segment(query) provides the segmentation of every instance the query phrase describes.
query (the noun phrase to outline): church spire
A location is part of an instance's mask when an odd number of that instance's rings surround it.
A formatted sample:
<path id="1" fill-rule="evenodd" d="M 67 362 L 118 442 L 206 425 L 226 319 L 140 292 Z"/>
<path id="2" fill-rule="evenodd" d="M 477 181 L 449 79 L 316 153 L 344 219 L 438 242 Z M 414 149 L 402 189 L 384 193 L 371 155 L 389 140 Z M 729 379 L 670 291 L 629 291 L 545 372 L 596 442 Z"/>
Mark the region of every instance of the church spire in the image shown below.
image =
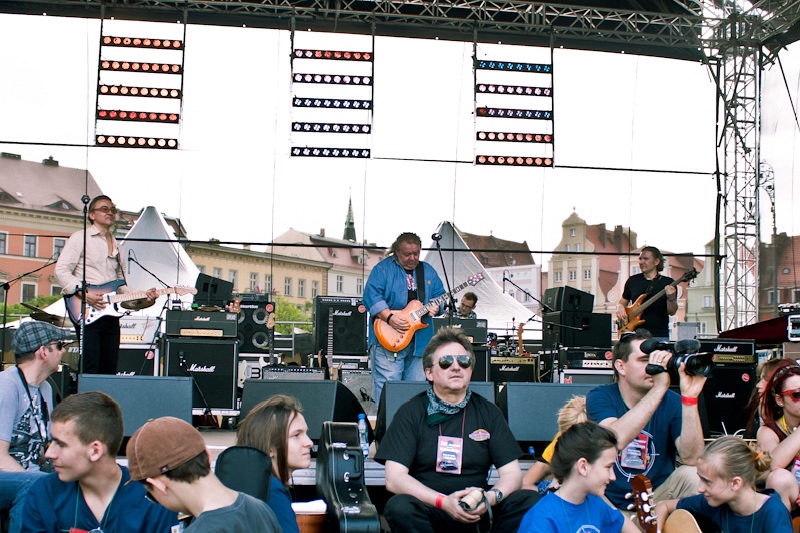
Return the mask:
<path id="1" fill-rule="evenodd" d="M 350 197 L 349 201 L 347 217 L 345 222 L 345 226 L 344 230 L 343 239 L 353 242 L 356 242 L 356 235 L 352 205 L 352 197 Z"/>

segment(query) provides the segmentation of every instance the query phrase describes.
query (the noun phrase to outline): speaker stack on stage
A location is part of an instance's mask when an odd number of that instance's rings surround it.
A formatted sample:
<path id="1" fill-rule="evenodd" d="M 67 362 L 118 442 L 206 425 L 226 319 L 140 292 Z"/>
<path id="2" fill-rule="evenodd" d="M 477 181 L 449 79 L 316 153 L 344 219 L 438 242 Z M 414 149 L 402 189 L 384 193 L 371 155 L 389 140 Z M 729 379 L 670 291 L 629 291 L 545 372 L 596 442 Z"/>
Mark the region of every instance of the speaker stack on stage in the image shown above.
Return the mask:
<path id="1" fill-rule="evenodd" d="M 274 345 L 274 329 L 268 327 L 270 314 L 275 312 L 274 302 L 269 301 L 269 296 L 265 294 L 242 294 L 239 306 L 237 337 L 239 344 L 238 377 L 237 384 L 240 389 L 246 379 L 260 379 L 263 375 L 264 365 L 280 363 L 279 356 L 275 354 Z"/>

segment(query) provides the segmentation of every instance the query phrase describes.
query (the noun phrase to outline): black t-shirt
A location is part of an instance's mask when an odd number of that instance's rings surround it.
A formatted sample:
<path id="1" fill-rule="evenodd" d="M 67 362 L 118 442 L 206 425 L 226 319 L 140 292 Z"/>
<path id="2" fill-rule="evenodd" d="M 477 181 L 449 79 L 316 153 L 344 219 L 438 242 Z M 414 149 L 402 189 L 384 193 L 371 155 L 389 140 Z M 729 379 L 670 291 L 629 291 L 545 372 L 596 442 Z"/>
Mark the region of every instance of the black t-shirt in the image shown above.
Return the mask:
<path id="1" fill-rule="evenodd" d="M 399 463 L 409 468 L 409 474 L 429 488 L 447 494 L 472 486 L 488 488 L 487 479 L 491 466 L 501 467 L 521 457 L 523 453 L 499 409 L 479 395 L 473 393 L 467 406 L 465 416 L 460 412 L 441 424 L 441 433 L 445 436 L 462 437 L 462 420 L 464 421 L 462 474 L 436 473 L 437 444 L 440 433 L 440 426 L 429 427 L 426 420 L 426 392 L 415 396 L 399 408 L 379 447 L 375 460 L 383 464 L 388 460 Z"/>
<path id="2" fill-rule="evenodd" d="M 670 277 L 659 275 L 653 280 L 647 280 L 641 273 L 630 277 L 626 283 L 622 297 L 628 300 L 630 305 L 641 295 L 646 293 L 643 303 L 675 280 Z M 648 330 L 655 337 L 669 337 L 669 315 L 667 309 L 667 297 L 664 295 L 649 306 L 639 317 L 646 321 L 641 327 Z"/>

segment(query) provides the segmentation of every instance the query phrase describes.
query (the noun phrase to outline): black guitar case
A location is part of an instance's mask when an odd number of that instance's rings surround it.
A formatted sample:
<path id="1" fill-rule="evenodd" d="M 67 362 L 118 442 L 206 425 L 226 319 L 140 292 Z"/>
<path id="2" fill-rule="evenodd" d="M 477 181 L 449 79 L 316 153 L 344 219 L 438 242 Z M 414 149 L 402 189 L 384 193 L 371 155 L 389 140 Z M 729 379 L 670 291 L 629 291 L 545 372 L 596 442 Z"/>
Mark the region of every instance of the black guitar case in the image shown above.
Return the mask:
<path id="1" fill-rule="evenodd" d="M 356 423 L 333 422 L 327 421 L 323 423 L 322 437 L 319 445 L 316 466 L 316 482 L 318 494 L 327 504 L 326 532 L 339 533 L 380 533 L 381 529 L 378 511 L 369 498 L 364 475 L 364 459 L 358 438 L 358 428 Z"/>

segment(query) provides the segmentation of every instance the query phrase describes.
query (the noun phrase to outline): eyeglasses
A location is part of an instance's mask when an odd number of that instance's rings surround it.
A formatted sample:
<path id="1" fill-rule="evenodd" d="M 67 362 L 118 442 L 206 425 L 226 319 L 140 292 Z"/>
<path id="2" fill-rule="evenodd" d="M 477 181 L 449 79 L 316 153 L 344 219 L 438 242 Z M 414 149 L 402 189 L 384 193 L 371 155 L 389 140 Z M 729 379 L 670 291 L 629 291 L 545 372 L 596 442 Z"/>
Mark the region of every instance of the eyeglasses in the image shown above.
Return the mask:
<path id="1" fill-rule="evenodd" d="M 93 211 L 99 211 L 105 214 L 111 213 L 112 214 L 117 214 L 119 210 L 115 207 L 104 206 L 100 206 L 93 209 Z"/>
<path id="2" fill-rule="evenodd" d="M 147 501 L 158 504 L 159 503 L 155 498 L 147 489 L 144 496 Z"/>
<path id="3" fill-rule="evenodd" d="M 65 349 L 65 347 L 70 343 L 68 343 L 64 341 L 57 341 L 50 343 L 46 346 L 52 346 L 56 347 L 56 349 L 60 350 Z"/>
<path id="4" fill-rule="evenodd" d="M 452 366 L 455 360 L 461 368 L 465 369 L 470 368 L 471 364 L 471 359 L 469 355 L 459 355 L 455 356 L 451 355 L 445 355 L 441 356 L 438 362 L 439 366 L 443 369 L 447 369 Z"/>
<path id="5" fill-rule="evenodd" d="M 793 403 L 795 403 L 800 402 L 800 388 L 796 389 L 794 389 L 786 390 L 782 392 L 778 393 L 778 395 L 783 396 L 790 396 Z"/>

